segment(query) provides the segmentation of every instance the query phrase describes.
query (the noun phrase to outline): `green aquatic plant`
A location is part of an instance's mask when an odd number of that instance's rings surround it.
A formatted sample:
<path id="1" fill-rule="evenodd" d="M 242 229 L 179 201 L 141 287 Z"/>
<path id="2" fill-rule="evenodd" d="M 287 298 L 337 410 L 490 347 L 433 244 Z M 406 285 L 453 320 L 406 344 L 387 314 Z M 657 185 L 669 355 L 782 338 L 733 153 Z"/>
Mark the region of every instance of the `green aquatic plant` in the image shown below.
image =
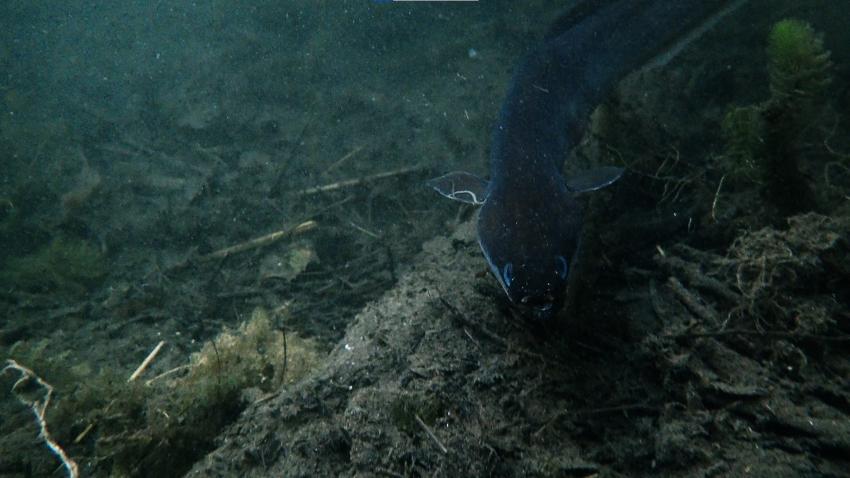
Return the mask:
<path id="1" fill-rule="evenodd" d="M 758 169 L 757 164 L 764 151 L 764 124 L 761 114 L 761 110 L 756 106 L 746 106 L 730 109 L 725 116 L 722 125 L 722 129 L 727 141 L 726 148 L 728 172 L 734 177 L 758 180 L 757 175 Z"/>
<path id="2" fill-rule="evenodd" d="M 0 283 L 26 290 L 62 292 L 79 294 L 100 283 L 108 271 L 104 255 L 99 248 L 87 241 L 80 239 L 60 236 L 55 238 L 50 242 L 33 253 L 22 257 L 9 259 L 0 274 Z"/>
<path id="3" fill-rule="evenodd" d="M 733 108 L 724 116 L 723 129 L 726 140 L 725 169 L 732 178 L 748 182 L 756 181 L 761 187 L 764 195 L 782 216 L 813 209 L 815 205 L 814 195 L 806 177 L 800 171 L 799 147 L 803 134 L 815 119 L 817 110 L 824 105 L 820 100 L 831 81 L 831 69 L 830 52 L 824 48 L 822 37 L 806 21 L 787 19 L 776 23 L 769 34 L 767 48 L 770 97 L 761 103 Z"/>
<path id="4" fill-rule="evenodd" d="M 811 97 L 823 93 L 831 81 L 831 69 L 830 52 L 824 49 L 822 35 L 815 32 L 809 23 L 795 19 L 785 19 L 775 24 L 769 34 L 767 51 L 769 59 L 770 89 L 774 99 L 781 100 Z"/>

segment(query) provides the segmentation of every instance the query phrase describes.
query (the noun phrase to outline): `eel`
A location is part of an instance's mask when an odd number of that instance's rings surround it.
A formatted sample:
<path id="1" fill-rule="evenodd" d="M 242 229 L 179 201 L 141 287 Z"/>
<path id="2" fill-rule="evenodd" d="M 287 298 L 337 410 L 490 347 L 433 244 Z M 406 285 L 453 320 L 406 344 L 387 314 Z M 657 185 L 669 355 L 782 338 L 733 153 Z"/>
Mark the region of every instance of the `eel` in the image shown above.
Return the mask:
<path id="1" fill-rule="evenodd" d="M 444 197 L 481 206 L 477 218 L 478 242 L 491 271 L 514 307 L 530 319 L 547 320 L 563 307 L 567 293 L 567 284 L 579 254 L 583 214 L 578 195 L 610 185 L 622 175 L 622 168 L 602 167 L 566 178 L 562 171 L 569 150 L 579 143 L 593 109 L 606 98 L 625 75 L 639 68 L 663 65 L 722 18 L 742 5 L 747 0 L 587 0 L 577 4 L 558 19 L 540 45 L 525 55 L 516 67 L 492 134 L 489 180 L 464 172 L 452 172 L 427 182 Z"/>

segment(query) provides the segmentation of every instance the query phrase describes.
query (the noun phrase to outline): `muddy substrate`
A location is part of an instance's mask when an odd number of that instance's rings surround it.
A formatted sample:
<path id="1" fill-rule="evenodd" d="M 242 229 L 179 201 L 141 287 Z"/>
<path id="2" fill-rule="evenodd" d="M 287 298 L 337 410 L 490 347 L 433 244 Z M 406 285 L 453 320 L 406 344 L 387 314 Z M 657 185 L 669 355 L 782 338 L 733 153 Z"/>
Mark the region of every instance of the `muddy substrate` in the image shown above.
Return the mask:
<path id="1" fill-rule="evenodd" d="M 219 447 L 198 463 L 188 476 L 846 476 L 850 467 L 850 397 L 846 295 L 836 281 L 846 280 L 847 223 L 809 214 L 793 219 L 785 230 L 767 229 L 743 236 L 723 255 L 687 249 L 656 250 L 654 270 L 608 265 L 575 309 L 571 319 L 543 329 L 526 326 L 505 308 L 480 256 L 471 223 L 462 224 L 453 236 L 432 239 L 395 288 L 360 312 L 317 375 L 271 399 L 250 406 L 218 440 Z M 761 244 L 763 255 L 748 263 L 736 255 Z M 772 245 L 791 254 L 778 257 L 767 253 Z M 746 267 L 763 264 L 751 281 Z M 819 242 L 794 243 L 808 238 Z"/>

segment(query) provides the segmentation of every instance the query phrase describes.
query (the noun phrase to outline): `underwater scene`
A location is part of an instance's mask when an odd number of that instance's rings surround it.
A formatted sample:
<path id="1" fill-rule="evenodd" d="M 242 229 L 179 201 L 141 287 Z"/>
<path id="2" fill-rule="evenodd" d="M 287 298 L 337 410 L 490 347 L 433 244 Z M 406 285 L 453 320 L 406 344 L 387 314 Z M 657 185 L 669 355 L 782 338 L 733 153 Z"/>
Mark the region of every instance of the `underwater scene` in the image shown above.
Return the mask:
<path id="1" fill-rule="evenodd" d="M 850 3 L 845 0 L 487 0 L 401 1 L 380 0 L 6 1 L 0 11 L 0 477 L 319 477 L 849 477 L 850 458 Z"/>

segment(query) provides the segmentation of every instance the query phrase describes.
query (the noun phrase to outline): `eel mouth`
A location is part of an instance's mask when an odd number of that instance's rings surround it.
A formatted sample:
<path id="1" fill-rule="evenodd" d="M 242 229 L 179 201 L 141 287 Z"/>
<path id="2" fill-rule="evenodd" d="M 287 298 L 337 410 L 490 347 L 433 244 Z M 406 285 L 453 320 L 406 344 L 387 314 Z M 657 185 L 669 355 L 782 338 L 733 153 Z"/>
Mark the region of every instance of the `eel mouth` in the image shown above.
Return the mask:
<path id="1" fill-rule="evenodd" d="M 547 294 L 543 296 L 526 296 L 521 299 L 519 306 L 522 314 L 537 321 L 548 321 L 558 310 L 556 298 L 551 294 Z"/>

